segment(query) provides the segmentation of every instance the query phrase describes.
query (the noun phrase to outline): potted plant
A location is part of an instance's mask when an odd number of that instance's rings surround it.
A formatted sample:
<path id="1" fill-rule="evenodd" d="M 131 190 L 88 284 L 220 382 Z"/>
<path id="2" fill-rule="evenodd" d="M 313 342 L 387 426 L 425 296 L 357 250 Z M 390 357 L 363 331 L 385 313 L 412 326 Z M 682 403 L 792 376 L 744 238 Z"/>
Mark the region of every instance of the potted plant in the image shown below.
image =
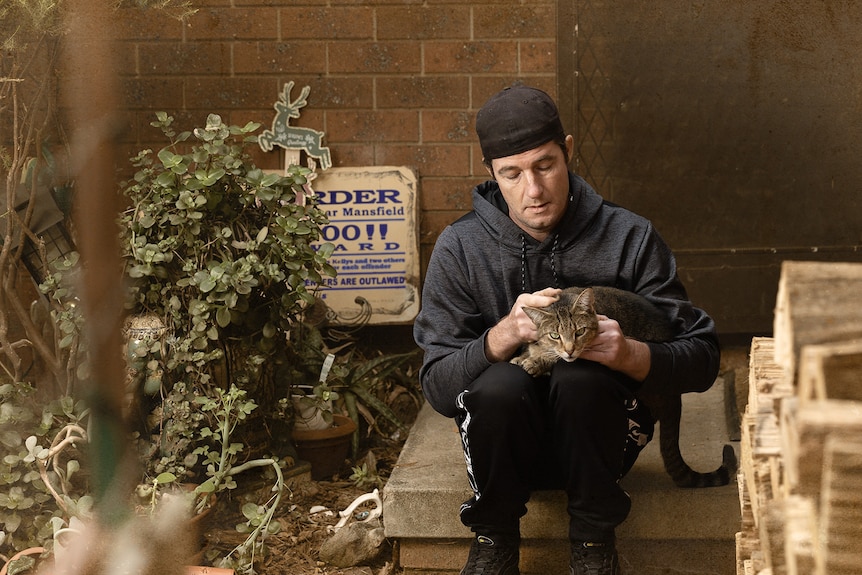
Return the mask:
<path id="1" fill-rule="evenodd" d="M 396 427 L 396 435 L 406 431 L 406 426 L 378 395 L 383 384 L 392 377 L 410 360 L 415 357 L 415 353 L 381 354 L 376 357 L 365 357 L 357 348 L 351 334 L 360 329 L 361 325 L 345 330 L 341 325 L 330 329 L 302 321 L 296 324 L 291 333 L 291 345 L 288 351 L 289 376 L 297 393 L 295 400 L 297 414 L 292 433 L 299 457 L 312 463 L 312 477 L 318 479 L 330 477 L 340 469 L 349 453 L 358 454 L 359 426 L 363 420 L 371 428 L 378 427 L 377 416 L 381 416 Z M 317 425 L 308 425 L 314 420 Z"/>
<path id="2" fill-rule="evenodd" d="M 245 390 L 258 405 L 274 406 L 287 395 L 278 371 L 285 367 L 287 335 L 306 305 L 314 301 L 313 291 L 326 275 L 336 274 L 327 261 L 334 247 L 330 243 L 317 244 L 322 226 L 328 221 L 306 185 L 310 170 L 293 165 L 286 175 L 267 173 L 252 164 L 247 147 L 256 143 L 252 134 L 260 125 L 251 123 L 243 127 L 225 125 L 217 114 L 208 116 L 206 125 L 191 132 L 174 132 L 171 117 L 161 112 L 153 125 L 161 129 L 170 143 L 158 152 L 144 150 L 132 160 L 138 171 L 122 190 L 131 207 L 121 215 L 122 253 L 132 285 L 131 312 L 153 314 L 165 323 L 165 336 L 154 342 L 139 355 L 151 380 L 148 389 L 170 390 L 176 381 L 185 381 L 195 393 L 208 397 L 214 385 L 227 389 L 229 382 Z"/>

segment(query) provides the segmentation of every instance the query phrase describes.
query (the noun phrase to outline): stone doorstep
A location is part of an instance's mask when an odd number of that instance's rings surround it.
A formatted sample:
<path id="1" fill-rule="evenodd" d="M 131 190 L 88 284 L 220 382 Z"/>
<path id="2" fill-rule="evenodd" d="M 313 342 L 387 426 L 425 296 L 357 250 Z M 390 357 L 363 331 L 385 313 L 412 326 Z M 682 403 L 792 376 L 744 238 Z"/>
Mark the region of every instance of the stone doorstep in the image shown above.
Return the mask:
<path id="1" fill-rule="evenodd" d="M 725 541 L 696 539 L 692 540 L 679 539 L 671 541 L 620 539 L 617 546 L 624 575 L 736 575 L 735 549 Z M 401 539 L 399 549 L 399 560 L 402 575 L 456 575 L 464 565 L 470 545 L 469 539 L 438 540 L 409 540 Z M 569 548 L 565 540 L 527 539 L 522 542 L 520 553 L 520 575 L 548 575 L 568 573 Z"/>
<path id="2" fill-rule="evenodd" d="M 471 534 L 458 518 L 459 505 L 470 496 L 458 433 L 453 421 L 438 414 L 426 404 L 421 411 L 383 493 L 383 514 L 386 537 L 399 541 L 401 567 L 430 575 L 437 569 L 440 573 L 457 573 L 465 560 Z M 679 564 L 686 572 L 723 575 L 735 573 L 735 534 L 740 528 L 739 498 L 735 480 L 725 487 L 704 489 L 681 489 L 676 487 L 664 471 L 656 440 L 644 449 L 635 466 L 622 483 L 633 499 L 632 513 L 617 532 L 622 560 L 637 560 L 636 565 L 646 565 L 638 555 L 662 548 L 666 557 L 654 557 L 654 564 L 666 565 Z M 522 568 L 525 573 L 550 573 L 564 568 L 567 560 L 565 497 L 562 491 L 544 491 L 536 493 L 528 504 L 528 512 L 522 521 Z M 681 446 L 687 461 L 694 469 L 713 469 L 720 463 L 722 446 L 728 441 L 724 380 L 720 377 L 708 392 L 684 395 Z M 549 571 L 549 561 L 556 566 Z"/>

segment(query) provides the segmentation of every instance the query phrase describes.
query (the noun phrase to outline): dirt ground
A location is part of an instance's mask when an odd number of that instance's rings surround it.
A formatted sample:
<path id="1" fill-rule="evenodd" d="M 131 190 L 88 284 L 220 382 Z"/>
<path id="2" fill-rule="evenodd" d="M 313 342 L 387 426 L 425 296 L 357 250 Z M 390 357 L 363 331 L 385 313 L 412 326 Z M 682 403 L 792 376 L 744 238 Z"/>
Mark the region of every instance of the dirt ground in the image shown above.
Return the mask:
<path id="1" fill-rule="evenodd" d="M 392 546 L 384 541 L 378 557 L 367 565 L 338 569 L 319 560 L 320 546 L 333 535 L 333 528 L 340 519 L 339 512 L 346 509 L 356 498 L 372 491 L 375 485 L 358 487 L 350 480 L 351 466 L 346 464 L 343 471 L 331 481 L 314 481 L 305 473 L 288 479 L 289 487 L 284 494 L 275 519 L 281 524 L 281 531 L 267 539 L 269 553 L 256 568 L 259 575 L 395 575 Z M 241 500 L 252 493 L 246 492 L 232 497 L 233 501 L 220 502 L 204 535 L 204 553 L 215 552 L 223 556 L 244 540 L 244 535 L 236 531 L 235 525 L 244 520 L 240 512 Z M 378 473 L 382 477 L 388 477 L 400 451 L 401 444 L 394 444 L 385 449 L 374 449 Z M 374 505 L 365 505 L 357 511 L 371 510 Z M 260 493 L 265 493 L 266 487 L 261 486 Z"/>

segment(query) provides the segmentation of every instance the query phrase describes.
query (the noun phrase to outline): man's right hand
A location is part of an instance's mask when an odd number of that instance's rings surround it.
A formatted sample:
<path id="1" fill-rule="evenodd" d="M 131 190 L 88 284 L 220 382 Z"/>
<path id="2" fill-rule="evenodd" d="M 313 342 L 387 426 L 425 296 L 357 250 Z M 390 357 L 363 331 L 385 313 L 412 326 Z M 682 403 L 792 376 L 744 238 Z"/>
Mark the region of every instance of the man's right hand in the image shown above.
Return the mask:
<path id="1" fill-rule="evenodd" d="M 485 353 L 488 360 L 492 362 L 506 361 L 512 357 L 524 343 L 534 342 L 537 337 L 536 326 L 523 310 L 523 306 L 536 307 L 545 307 L 556 301 L 559 297 L 561 290 L 557 288 L 547 288 L 530 294 L 526 293 L 519 295 L 508 314 L 499 321 L 494 327 L 490 329 L 486 338 Z"/>

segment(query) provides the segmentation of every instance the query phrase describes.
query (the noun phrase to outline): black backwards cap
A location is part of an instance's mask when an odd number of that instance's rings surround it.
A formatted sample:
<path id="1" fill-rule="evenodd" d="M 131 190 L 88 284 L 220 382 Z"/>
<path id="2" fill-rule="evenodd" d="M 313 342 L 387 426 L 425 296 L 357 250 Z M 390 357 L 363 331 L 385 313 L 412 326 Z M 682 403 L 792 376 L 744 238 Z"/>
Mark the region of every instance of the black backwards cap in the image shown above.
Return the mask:
<path id="1" fill-rule="evenodd" d="M 548 94 L 541 90 L 523 85 L 517 85 L 505 89 L 492 96 L 480 109 L 476 118 L 476 130 L 485 161 L 518 154 L 532 149 L 552 140 L 564 140 L 565 133 L 555 104 Z"/>

